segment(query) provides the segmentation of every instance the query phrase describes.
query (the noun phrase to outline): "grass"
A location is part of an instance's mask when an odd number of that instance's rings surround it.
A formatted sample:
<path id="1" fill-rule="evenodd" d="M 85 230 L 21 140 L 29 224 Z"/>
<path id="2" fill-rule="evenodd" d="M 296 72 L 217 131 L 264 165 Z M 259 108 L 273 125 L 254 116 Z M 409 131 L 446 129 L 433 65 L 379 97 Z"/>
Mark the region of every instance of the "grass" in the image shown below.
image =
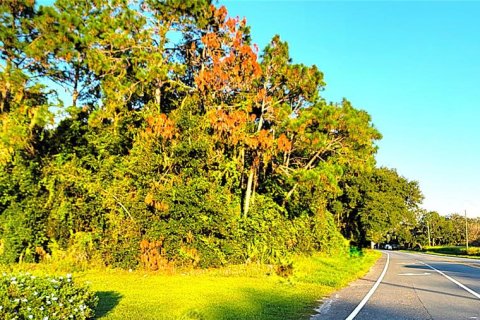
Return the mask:
<path id="1" fill-rule="evenodd" d="M 469 245 L 468 251 L 465 246 L 431 246 L 429 247 L 425 247 L 422 251 L 426 253 L 436 254 L 440 255 L 444 255 L 457 256 L 471 258 L 476 258 L 480 257 L 480 247 L 470 247 Z"/>
<path id="2" fill-rule="evenodd" d="M 373 251 L 366 251 L 363 256 L 354 258 L 344 257 L 330 257 L 319 255 L 311 257 L 298 257 L 294 259 L 294 274 L 288 278 L 278 277 L 271 266 L 250 264 L 207 270 L 176 271 L 172 274 L 152 273 L 139 271 L 107 270 L 92 270 L 74 274 L 75 280 L 88 282 L 99 298 L 99 304 L 96 311 L 97 318 L 107 320 L 150 319 L 161 320 L 180 319 L 184 320 L 191 319 L 307 319 L 314 313 L 313 308 L 318 305 L 318 300 L 366 273 L 381 254 Z"/>

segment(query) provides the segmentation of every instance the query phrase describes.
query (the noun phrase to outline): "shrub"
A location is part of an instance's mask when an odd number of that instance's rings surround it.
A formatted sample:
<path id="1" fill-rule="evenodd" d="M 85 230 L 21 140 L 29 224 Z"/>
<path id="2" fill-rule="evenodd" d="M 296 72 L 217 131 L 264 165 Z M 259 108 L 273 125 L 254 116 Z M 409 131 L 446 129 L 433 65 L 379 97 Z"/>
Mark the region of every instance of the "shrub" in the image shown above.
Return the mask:
<path id="1" fill-rule="evenodd" d="M 0 317 L 3 319 L 40 319 L 44 320 L 63 319 L 91 319 L 94 315 L 94 309 L 99 299 L 87 287 L 74 284 L 71 275 L 64 277 L 38 277 L 28 274 L 8 274 L 4 273 L 0 278 Z"/>
<path id="2" fill-rule="evenodd" d="M 356 257 L 354 258 L 361 257 L 364 255 L 364 254 L 362 249 L 356 246 L 351 246 L 350 249 L 350 257 Z"/>
<path id="3" fill-rule="evenodd" d="M 98 253 L 95 236 L 93 233 L 85 232 L 72 232 L 69 241 L 68 246 L 62 247 L 59 242 L 52 238 L 46 249 L 39 247 L 35 247 L 35 252 L 40 262 L 51 265 L 57 270 L 82 271 L 94 267 L 103 266 L 104 262 L 102 261 L 99 253 Z"/>
<path id="4" fill-rule="evenodd" d="M 467 255 L 478 256 L 480 256 L 480 247 L 472 247 L 468 248 L 468 250 L 465 250 Z"/>

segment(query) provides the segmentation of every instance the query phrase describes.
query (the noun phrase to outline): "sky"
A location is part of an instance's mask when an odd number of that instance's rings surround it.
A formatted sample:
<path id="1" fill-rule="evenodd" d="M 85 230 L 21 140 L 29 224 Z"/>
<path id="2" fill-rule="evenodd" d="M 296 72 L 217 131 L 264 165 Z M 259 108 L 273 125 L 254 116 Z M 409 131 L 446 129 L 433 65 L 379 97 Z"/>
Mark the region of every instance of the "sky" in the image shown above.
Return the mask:
<path id="1" fill-rule="evenodd" d="M 323 71 L 327 85 L 321 94 L 326 100 L 340 102 L 344 96 L 357 108 L 365 110 L 371 115 L 373 124 L 384 136 L 378 143 L 377 165 L 396 169 L 398 173 L 410 180 L 418 181 L 425 198 L 421 207 L 444 215 L 467 212 L 469 217 L 480 217 L 480 106 L 480 1 L 362 1 L 236 0 L 220 0 L 226 6 L 231 16 L 245 17 L 251 28 L 253 42 L 262 49 L 276 33 L 289 43 L 290 53 L 294 63 L 315 64 Z M 39 0 L 38 4 L 51 4 L 53 0 Z"/>
<path id="2" fill-rule="evenodd" d="M 219 1 L 226 6 L 231 16 L 245 17 L 251 28 L 253 42 L 263 48 L 274 34 L 278 34 L 289 43 L 290 53 L 294 63 L 315 64 L 323 71 L 327 85 L 321 95 L 329 101 L 340 101 L 344 96 L 357 108 L 365 110 L 371 115 L 373 124 L 384 136 L 377 144 L 379 149 L 376 157 L 378 165 L 396 169 L 398 173 L 410 180 L 418 181 L 425 198 L 421 207 L 444 215 L 467 212 L 470 217 L 480 217 L 480 78 L 480 2 L 414 1 L 258 1 L 241 1 Z"/>

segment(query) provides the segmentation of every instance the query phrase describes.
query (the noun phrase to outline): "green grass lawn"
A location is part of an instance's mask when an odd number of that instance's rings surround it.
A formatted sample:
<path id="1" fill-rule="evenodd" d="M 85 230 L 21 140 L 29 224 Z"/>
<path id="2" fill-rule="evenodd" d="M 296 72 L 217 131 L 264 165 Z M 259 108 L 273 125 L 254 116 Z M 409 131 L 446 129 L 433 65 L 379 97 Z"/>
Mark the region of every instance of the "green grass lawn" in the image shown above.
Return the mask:
<path id="1" fill-rule="evenodd" d="M 295 259 L 293 276 L 287 279 L 276 276 L 273 270 L 267 266 L 252 265 L 248 266 L 231 266 L 223 269 L 201 270 L 173 274 L 149 273 L 137 271 L 132 272 L 115 270 L 105 271 L 88 271 L 76 275 L 77 281 L 88 281 L 100 299 L 96 314 L 99 319 L 245 319 L 307 319 L 314 313 L 313 308 L 319 304 L 318 300 L 366 273 L 371 266 L 379 258 L 380 253 L 368 251 L 363 257 L 353 258 L 340 257 L 334 258 L 322 256 Z"/>
<path id="2" fill-rule="evenodd" d="M 308 257 L 298 257 L 294 259 L 293 275 L 287 278 L 279 277 L 272 266 L 255 264 L 230 266 L 224 268 L 204 270 L 171 270 L 169 274 L 158 272 L 111 270 L 93 270 L 74 273 L 74 282 L 87 282 L 100 299 L 96 311 L 96 318 L 105 320 L 152 319 L 158 320 L 165 319 L 266 319 L 308 319 L 314 312 L 313 308 L 319 305 L 318 300 L 366 273 L 380 256 L 380 252 L 366 251 L 362 257 L 330 257 L 319 255 Z M 10 271 L 28 271 L 33 274 L 60 273 L 51 265 L 24 265 L 7 266 Z"/>
<path id="3" fill-rule="evenodd" d="M 477 258 L 477 260 L 480 256 L 480 247 L 473 247 L 469 246 L 468 251 L 467 250 L 465 246 L 432 246 L 428 247 L 428 246 L 424 248 L 423 252 L 444 255 L 450 255 L 471 258 Z"/>

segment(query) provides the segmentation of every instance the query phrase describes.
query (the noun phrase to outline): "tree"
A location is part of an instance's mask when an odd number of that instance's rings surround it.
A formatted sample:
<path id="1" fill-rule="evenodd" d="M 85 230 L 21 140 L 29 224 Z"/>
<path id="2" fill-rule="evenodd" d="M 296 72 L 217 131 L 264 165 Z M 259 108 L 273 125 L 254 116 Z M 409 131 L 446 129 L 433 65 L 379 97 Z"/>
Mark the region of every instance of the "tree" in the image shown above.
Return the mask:
<path id="1" fill-rule="evenodd" d="M 416 213 L 422 197 L 417 182 L 407 180 L 392 169 L 382 168 L 374 168 L 373 171 L 347 175 L 341 183 L 343 194 L 330 204 L 337 217 L 337 222 L 342 229 L 344 235 L 357 242 L 373 241 L 377 243 L 387 240 L 387 236 L 401 236 L 407 240 L 413 240 L 406 234 L 405 230 L 413 229 L 416 224 Z"/>
<path id="2" fill-rule="evenodd" d="M 36 7 L 32 1 L 13 1 L 1 5 L 2 63 L 0 158 L 2 174 L 0 181 L 0 237 L 11 249 L 6 260 L 40 259 L 42 252 L 67 251 L 74 256 L 102 259 L 106 264 L 132 268 L 141 261 L 145 265 L 158 267 L 167 263 L 207 266 L 257 260 L 271 263 L 292 252 L 343 250 L 345 245 L 337 227 L 348 237 L 359 241 L 383 237 L 388 233 L 400 234 L 402 224 L 407 224 L 420 198 L 418 186 L 387 169 L 375 169 L 375 141 L 382 138 L 365 111 L 358 110 L 346 99 L 338 103 L 326 102 L 320 94 L 324 85 L 323 74 L 317 67 L 294 63 L 289 55 L 288 44 L 275 35 L 263 51 L 252 45 L 247 20 L 228 17 L 226 8 L 213 6 L 210 1 L 57 0 L 53 6 Z M 63 115 L 52 125 L 49 109 L 55 99 L 62 100 L 57 104 Z M 66 90 L 68 97 L 48 91 L 59 87 Z"/>
<path id="3" fill-rule="evenodd" d="M 47 149 L 45 142 L 48 135 L 47 125 L 51 125 L 53 118 L 49 110 L 49 91 L 32 74 L 31 59 L 26 53 L 29 43 L 36 39 L 36 31 L 32 22 L 36 14 L 33 1 L 8 1 L 0 4 L 0 56 L 2 60 L 0 66 L 0 173 L 0 223 L 1 241 L 4 251 L 1 260 L 5 261 L 32 260 L 35 246 L 45 244 L 44 222 L 48 213 L 41 205 L 47 195 L 41 184 L 41 165 Z"/>

